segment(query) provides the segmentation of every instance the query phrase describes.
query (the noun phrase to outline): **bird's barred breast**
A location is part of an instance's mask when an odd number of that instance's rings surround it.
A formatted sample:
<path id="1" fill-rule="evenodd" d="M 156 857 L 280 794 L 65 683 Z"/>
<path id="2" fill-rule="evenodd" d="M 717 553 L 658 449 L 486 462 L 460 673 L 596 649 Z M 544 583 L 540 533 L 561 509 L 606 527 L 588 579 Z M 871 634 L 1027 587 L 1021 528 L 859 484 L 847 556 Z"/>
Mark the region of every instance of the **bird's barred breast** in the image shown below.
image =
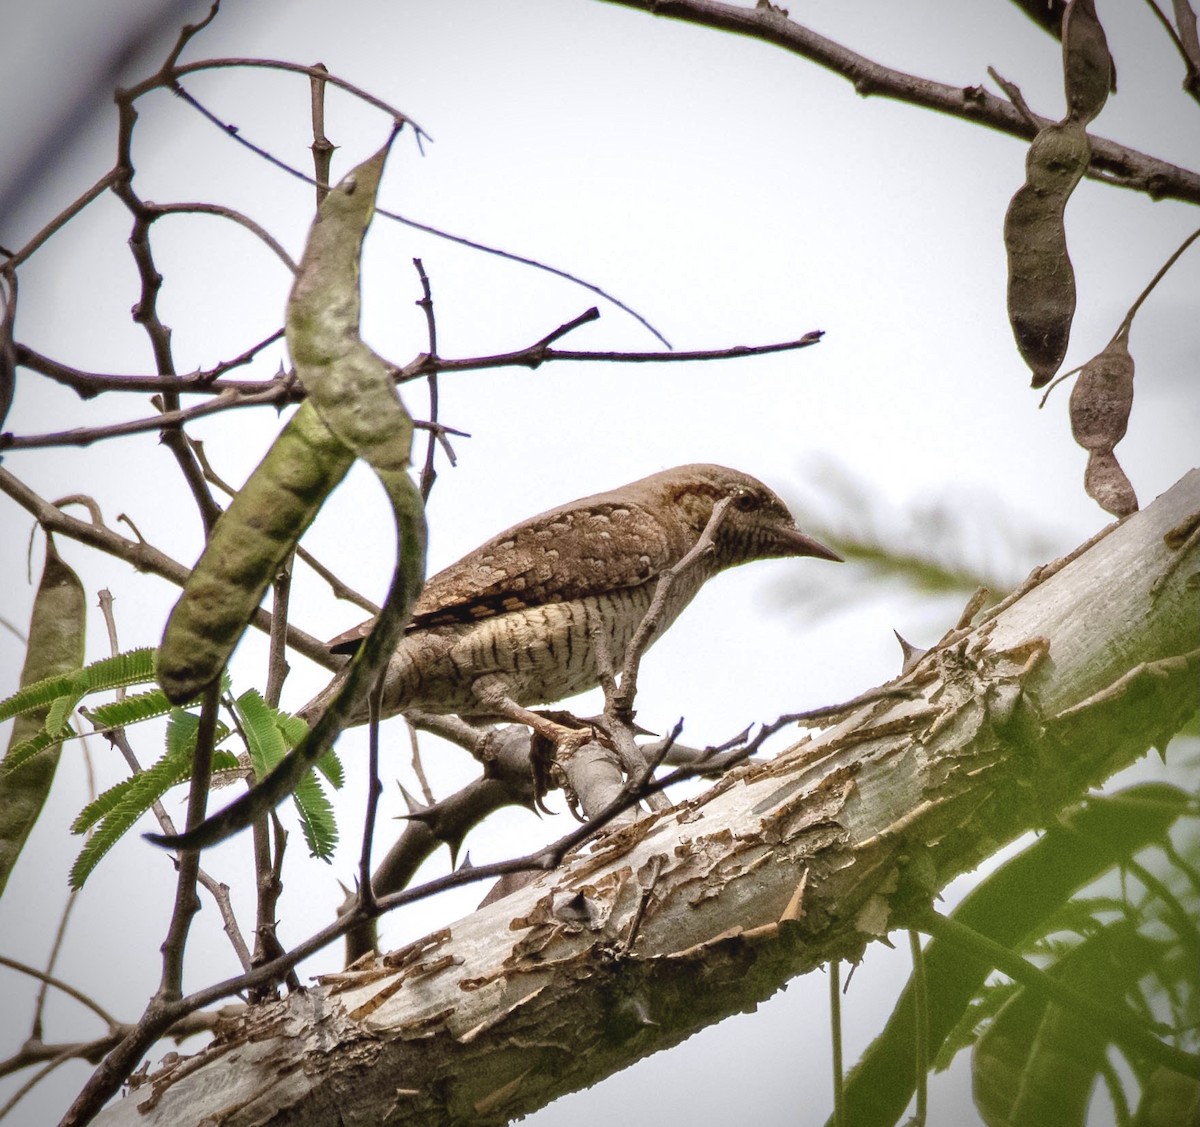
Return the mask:
<path id="1" fill-rule="evenodd" d="M 384 707 L 385 714 L 406 708 L 480 716 L 480 705 L 470 686 L 477 678 L 496 675 L 503 679 L 508 697 L 523 706 L 552 702 L 589 690 L 597 685 L 604 654 L 619 673 L 629 643 L 651 603 L 656 585 L 652 583 L 494 616 L 477 622 L 431 628 L 407 639 L 393 659 Z M 695 585 L 680 582 L 672 591 L 655 636 L 665 630 L 695 593 Z M 595 643 L 598 634 L 603 651 Z"/>

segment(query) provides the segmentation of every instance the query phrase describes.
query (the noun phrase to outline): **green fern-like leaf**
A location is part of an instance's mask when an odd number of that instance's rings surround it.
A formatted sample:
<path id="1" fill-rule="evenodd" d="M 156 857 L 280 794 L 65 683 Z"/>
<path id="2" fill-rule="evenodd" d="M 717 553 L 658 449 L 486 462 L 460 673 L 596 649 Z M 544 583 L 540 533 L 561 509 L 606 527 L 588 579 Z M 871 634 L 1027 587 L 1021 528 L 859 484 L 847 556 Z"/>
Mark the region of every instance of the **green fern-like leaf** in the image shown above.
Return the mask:
<path id="1" fill-rule="evenodd" d="M 65 739 L 76 734 L 72 729 L 68 728 L 55 733 L 43 730 L 29 740 L 25 741 L 10 749 L 0 764 L 0 776 L 8 775 L 31 762 L 41 753 L 57 746 Z"/>
<path id="2" fill-rule="evenodd" d="M 294 801 L 300 816 L 302 830 L 311 855 L 328 861 L 332 856 L 338 842 L 338 833 L 332 806 L 315 774 L 310 771 L 301 781 L 293 795 Z"/>
<path id="3" fill-rule="evenodd" d="M 0 721 L 41 708 L 48 708 L 61 698 L 73 697 L 76 701 L 89 693 L 153 681 L 155 677 L 153 661 L 154 649 L 144 648 L 102 659 L 70 673 L 44 679 L 24 687 L 16 693 L 0 702 Z"/>
<path id="4" fill-rule="evenodd" d="M 86 675 L 84 670 L 76 670 L 71 672 L 32 683 L 0 702 L 0 721 L 19 715 L 42 709 L 49 709 L 55 702 L 64 697 L 79 698 L 86 690 Z"/>
<path id="5" fill-rule="evenodd" d="M 256 775 L 261 780 L 307 732 L 308 728 L 304 721 L 268 706 L 256 690 L 249 690 L 237 698 L 236 706 L 245 733 Z M 327 859 L 331 856 L 338 839 L 336 825 L 331 804 L 314 773 L 310 770 L 292 794 L 305 838 L 312 855 Z M 315 764 L 336 788 L 340 786 L 343 778 L 340 761 L 329 751 Z"/>
<path id="6" fill-rule="evenodd" d="M 168 714 L 172 707 L 162 691 L 156 689 L 144 693 L 128 696 L 121 700 L 96 706 L 87 710 L 87 716 L 98 729 L 108 729 L 127 726 Z"/>
<path id="7" fill-rule="evenodd" d="M 340 761 L 332 748 L 315 761 L 315 767 L 329 782 L 334 789 L 340 789 L 344 783 L 344 770 Z"/>
<path id="8" fill-rule="evenodd" d="M 1005 1004 L 1020 988 L 1018 984 L 1006 979 L 986 984 L 947 1034 L 932 1062 L 933 1070 L 940 1072 L 949 1067 L 958 1052 L 975 1044 L 986 1025 Z"/>
<path id="9" fill-rule="evenodd" d="M 269 707 L 257 690 L 251 689 L 240 695 L 235 702 L 236 707 L 245 735 L 256 777 L 260 780 L 281 761 L 286 753 L 288 745 L 277 721 L 278 711 Z"/>
<path id="10" fill-rule="evenodd" d="M 278 723 L 289 747 L 295 747 L 308 732 L 309 728 L 308 724 L 301 718 L 278 710 Z"/>
<path id="11" fill-rule="evenodd" d="M 127 797 L 139 775 L 134 775 L 119 781 L 92 800 L 78 813 L 70 828 L 73 834 L 82 834 L 115 809 Z"/>
<path id="12" fill-rule="evenodd" d="M 153 766 L 112 787 L 82 811 L 72 827 L 75 832 L 81 832 L 91 826 L 96 826 L 72 867 L 69 880 L 72 888 L 79 889 L 100 860 L 155 802 L 172 787 L 191 778 L 199 720 L 192 714 L 175 708 L 168 723 L 165 754 Z M 238 767 L 237 757 L 226 751 L 216 751 L 213 757 L 214 770 L 232 770 Z"/>

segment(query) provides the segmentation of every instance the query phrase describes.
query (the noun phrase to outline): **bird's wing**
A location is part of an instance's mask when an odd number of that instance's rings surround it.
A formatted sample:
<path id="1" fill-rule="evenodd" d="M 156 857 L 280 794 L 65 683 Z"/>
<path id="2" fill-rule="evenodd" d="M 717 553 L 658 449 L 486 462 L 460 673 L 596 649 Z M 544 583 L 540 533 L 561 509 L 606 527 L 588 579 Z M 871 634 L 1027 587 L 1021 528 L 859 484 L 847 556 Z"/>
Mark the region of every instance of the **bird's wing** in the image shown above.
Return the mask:
<path id="1" fill-rule="evenodd" d="M 661 523 L 638 505 L 608 503 L 582 509 L 552 511 L 500 534 L 430 579 L 415 606 L 412 627 L 476 620 L 505 612 L 638 585 L 656 576 L 669 565 L 673 550 Z"/>
<path id="2" fill-rule="evenodd" d="M 672 544 L 662 523 L 640 505 L 601 500 L 581 508 L 578 503 L 548 512 L 503 532 L 428 580 L 416 604 L 408 629 L 473 621 L 520 609 L 638 585 L 662 573 L 682 553 L 681 546 Z M 370 629 L 373 619 L 329 642 L 335 652 L 352 652 Z"/>

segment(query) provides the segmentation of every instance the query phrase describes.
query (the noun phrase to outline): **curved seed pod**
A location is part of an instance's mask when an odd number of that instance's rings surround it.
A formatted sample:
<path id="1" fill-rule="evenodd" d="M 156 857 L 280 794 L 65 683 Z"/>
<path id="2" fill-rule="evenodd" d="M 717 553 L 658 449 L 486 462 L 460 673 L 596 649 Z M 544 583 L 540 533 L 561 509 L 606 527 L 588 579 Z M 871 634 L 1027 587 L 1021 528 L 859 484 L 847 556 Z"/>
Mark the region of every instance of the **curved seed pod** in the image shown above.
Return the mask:
<path id="1" fill-rule="evenodd" d="M 26 657 L 19 682 L 22 686 L 79 669 L 83 665 L 86 615 L 86 601 L 83 587 L 75 573 L 62 561 L 48 535 L 45 564 L 32 611 Z M 62 743 L 44 749 L 20 770 L 0 776 L 0 894 L 3 889 L 44 803 L 55 774 Z M 8 747 L 17 747 L 35 737 L 42 730 L 49 708 L 16 716 Z"/>
<path id="2" fill-rule="evenodd" d="M 1125 435 L 1133 399 L 1134 362 L 1128 348 L 1127 336 L 1122 332 L 1100 353 L 1087 362 L 1076 381 L 1070 397 L 1070 417 L 1073 435 L 1077 443 L 1085 449 L 1111 452 Z"/>
<path id="3" fill-rule="evenodd" d="M 1104 510 L 1119 518 L 1127 516 L 1138 510 L 1138 501 L 1132 485 L 1112 452 L 1093 450 L 1089 452 L 1089 458 L 1084 477 L 1085 490 Z"/>
<path id="4" fill-rule="evenodd" d="M 362 242 L 374 212 L 375 194 L 392 139 L 378 153 L 348 174 L 321 202 L 287 308 L 287 340 L 295 367 L 313 406 L 340 443 L 372 464 L 388 494 L 396 521 L 397 561 L 390 590 L 375 626 L 350 663 L 340 692 L 304 739 L 249 792 L 200 825 L 178 836 L 146 835 L 153 842 L 174 848 L 193 849 L 210 845 L 242 829 L 292 791 L 315 762 L 331 745 L 353 710 L 375 684 L 400 639 L 423 583 L 425 543 L 424 511 L 420 495 L 407 472 L 413 425 L 394 387 L 388 366 L 363 343 L 359 334 L 359 273 Z"/>
<path id="5" fill-rule="evenodd" d="M 1004 238 L 1008 259 L 1008 315 L 1020 353 L 1033 373 L 1032 387 L 1042 387 L 1054 376 L 1065 357 L 1076 300 L 1074 275 L 1067 249 L 1064 221 L 1065 204 L 1084 173 L 1090 158 L 1090 145 L 1082 124 L 1070 120 L 1044 127 L 1033 140 L 1026 161 L 1027 181 L 1014 195 L 1005 217 Z"/>
<path id="6" fill-rule="evenodd" d="M 355 455 L 327 429 L 313 405 L 305 401 L 285 427 L 217 523 L 168 620 L 156 660 L 158 681 L 171 703 L 182 704 L 193 698 L 219 675 L 284 558 L 310 524 L 326 497 L 347 473 Z"/>
<path id="7" fill-rule="evenodd" d="M 1064 79 L 1069 116 L 1084 125 L 1095 118 L 1103 108 L 1114 82 L 1114 67 L 1104 31 L 1097 16 L 1093 0 L 1071 0 L 1063 17 L 1063 45 Z"/>
<path id="8" fill-rule="evenodd" d="M 289 300 L 286 328 L 288 345 L 297 374 L 329 429 L 377 470 L 398 470 L 408 468 L 413 425 L 391 379 L 388 367 L 359 337 L 360 306 L 359 277 L 362 243 L 373 216 L 378 185 L 391 144 L 391 138 L 380 151 L 351 171 L 326 195 L 311 231 Z"/>

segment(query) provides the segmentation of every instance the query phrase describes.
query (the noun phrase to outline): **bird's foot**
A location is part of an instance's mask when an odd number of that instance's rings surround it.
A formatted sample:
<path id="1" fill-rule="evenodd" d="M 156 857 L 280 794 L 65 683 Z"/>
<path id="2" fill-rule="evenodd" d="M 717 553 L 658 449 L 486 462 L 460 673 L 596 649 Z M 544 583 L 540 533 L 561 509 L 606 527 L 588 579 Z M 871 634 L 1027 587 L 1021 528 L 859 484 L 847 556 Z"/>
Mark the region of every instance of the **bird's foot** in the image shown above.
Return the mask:
<path id="1" fill-rule="evenodd" d="M 548 812 L 542 800 L 551 789 L 562 788 L 568 799 L 568 806 L 578 819 L 578 805 L 569 782 L 569 763 L 582 748 L 596 741 L 611 748 L 611 741 L 606 730 L 593 722 L 581 720 L 569 712 L 540 710 L 529 713 L 529 725 L 532 731 L 530 750 L 535 792 L 535 805 L 544 812 Z"/>

